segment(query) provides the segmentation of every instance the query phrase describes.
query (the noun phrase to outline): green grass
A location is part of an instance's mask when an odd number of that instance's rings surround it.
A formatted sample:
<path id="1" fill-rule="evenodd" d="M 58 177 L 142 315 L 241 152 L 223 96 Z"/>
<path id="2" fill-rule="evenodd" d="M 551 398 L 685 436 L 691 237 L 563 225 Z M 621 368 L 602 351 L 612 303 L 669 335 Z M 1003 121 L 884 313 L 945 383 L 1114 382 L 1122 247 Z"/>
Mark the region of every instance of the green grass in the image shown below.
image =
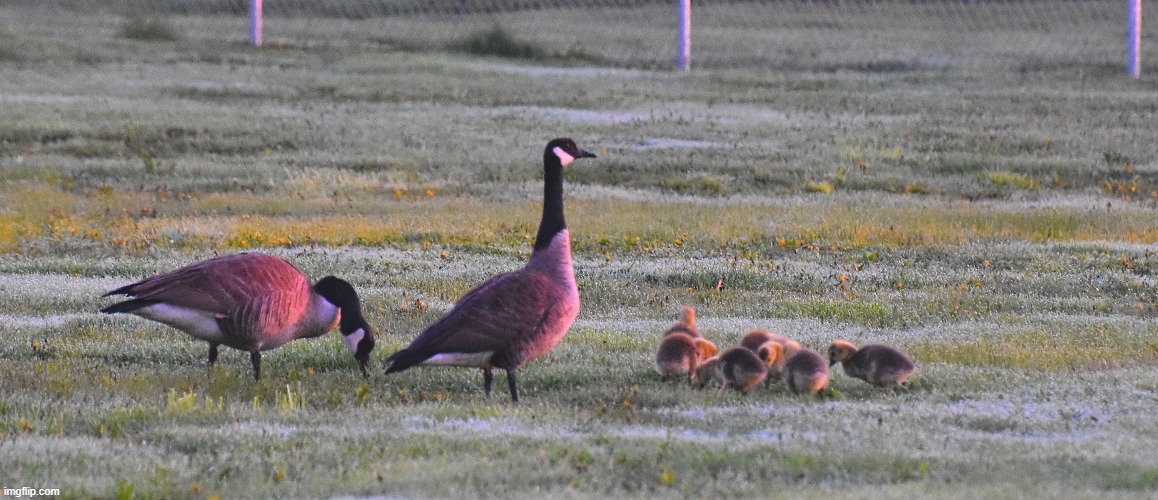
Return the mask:
<path id="1" fill-rule="evenodd" d="M 7 485 L 59 488 L 69 497 L 772 497 L 1146 497 L 1158 490 L 1158 436 L 1152 418 L 1158 387 L 1158 137 L 1153 126 L 1154 71 L 1133 82 L 1108 69 L 1101 37 L 1071 44 L 1067 34 L 1104 32 L 1111 15 L 1074 16 L 1075 29 L 1050 30 L 1022 24 L 1016 6 L 975 4 L 971 34 L 927 28 L 947 21 L 926 9 L 834 16 L 829 10 L 752 4 L 703 6 L 697 13 L 696 72 L 669 72 L 671 27 L 654 8 L 532 11 L 452 18 L 411 16 L 360 19 L 270 15 L 265 49 L 244 46 L 244 20 L 207 1 L 185 16 L 112 1 L 87 15 L 62 15 L 20 2 L 0 10 L 0 304 L 0 465 Z M 292 343 L 264 355 L 262 381 L 254 383 L 246 354 L 224 349 L 213 373 L 205 370 L 206 344 L 140 318 L 98 315 L 106 290 L 210 256 L 249 250 L 283 255 L 315 278 L 334 273 L 354 283 L 379 337 L 371 378 L 365 381 L 335 335 Z M 600 157 L 575 163 L 567 172 L 567 213 L 583 307 L 561 346 L 521 371 L 522 404 L 510 405 L 501 373 L 492 399 L 484 399 L 478 370 L 421 368 L 385 377 L 382 362 L 488 276 L 520 267 L 529 253 L 539 215 L 541 146 L 555 136 L 570 136 Z M 827 398 L 796 397 L 777 386 L 744 396 L 662 380 L 651 365 L 658 336 L 686 303 L 696 307 L 703 333 L 724 348 L 754 327 L 778 331 L 820 351 L 836 338 L 890 343 L 911 353 L 920 367 L 907 390 L 881 390 L 835 372 Z M 124 13 L 158 21 L 154 29 L 130 36 Z M 1035 45 L 1075 48 L 1073 53 L 1034 53 Z M 992 57 L 964 59 L 958 46 Z M 1079 6 L 1103 13 L 1108 2 Z"/>

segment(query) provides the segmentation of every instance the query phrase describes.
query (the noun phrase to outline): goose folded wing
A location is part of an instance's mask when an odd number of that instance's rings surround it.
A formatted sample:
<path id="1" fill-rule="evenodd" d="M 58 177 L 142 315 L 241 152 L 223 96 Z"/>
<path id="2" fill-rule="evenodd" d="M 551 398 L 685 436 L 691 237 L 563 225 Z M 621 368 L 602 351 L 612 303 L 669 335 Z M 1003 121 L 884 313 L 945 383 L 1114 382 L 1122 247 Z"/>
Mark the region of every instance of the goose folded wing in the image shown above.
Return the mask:
<path id="1" fill-rule="evenodd" d="M 554 282 L 542 274 L 524 271 L 517 271 L 495 276 L 462 297 L 446 315 L 429 327 L 414 340 L 409 349 L 431 355 L 442 353 L 474 353 L 500 350 L 526 340 L 542 328 L 543 318 L 558 299 Z"/>

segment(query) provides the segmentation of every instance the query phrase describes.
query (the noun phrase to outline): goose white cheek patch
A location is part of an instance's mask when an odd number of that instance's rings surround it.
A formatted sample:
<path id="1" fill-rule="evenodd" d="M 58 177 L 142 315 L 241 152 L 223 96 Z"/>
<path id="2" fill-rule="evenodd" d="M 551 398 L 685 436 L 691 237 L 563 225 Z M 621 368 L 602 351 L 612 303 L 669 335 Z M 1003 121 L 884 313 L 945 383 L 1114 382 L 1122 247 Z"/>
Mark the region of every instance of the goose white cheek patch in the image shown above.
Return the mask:
<path id="1" fill-rule="evenodd" d="M 364 329 L 359 329 L 349 334 L 344 334 L 342 339 L 345 346 L 350 352 L 357 353 L 358 346 L 364 336 Z"/>
<path id="2" fill-rule="evenodd" d="M 559 147 L 553 148 L 553 152 L 560 160 L 561 165 L 565 166 L 572 162 L 575 158 Z"/>

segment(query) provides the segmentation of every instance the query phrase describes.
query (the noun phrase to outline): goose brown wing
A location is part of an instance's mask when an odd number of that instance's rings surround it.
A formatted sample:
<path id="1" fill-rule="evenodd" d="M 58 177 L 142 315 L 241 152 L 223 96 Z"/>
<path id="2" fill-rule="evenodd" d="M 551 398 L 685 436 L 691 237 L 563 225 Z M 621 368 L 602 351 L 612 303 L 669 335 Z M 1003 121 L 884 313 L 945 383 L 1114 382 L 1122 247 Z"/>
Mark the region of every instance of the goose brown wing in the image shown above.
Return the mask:
<path id="1" fill-rule="evenodd" d="M 280 258 L 258 254 L 237 254 L 210 259 L 152 277 L 112 291 L 105 295 L 129 295 L 144 303 L 163 303 L 177 307 L 206 311 L 231 318 L 235 326 L 243 330 L 246 325 L 262 325 L 262 330 L 279 330 L 297 320 L 308 306 L 310 295 L 309 280 L 292 265 Z"/>
<path id="2" fill-rule="evenodd" d="M 502 350 L 514 344 L 525 342 L 542 328 L 543 320 L 559 297 L 558 284 L 543 274 L 522 270 L 495 276 L 462 297 L 448 313 L 421 333 L 407 348 L 391 356 L 391 372 L 403 370 L 440 353 L 472 353 Z"/>

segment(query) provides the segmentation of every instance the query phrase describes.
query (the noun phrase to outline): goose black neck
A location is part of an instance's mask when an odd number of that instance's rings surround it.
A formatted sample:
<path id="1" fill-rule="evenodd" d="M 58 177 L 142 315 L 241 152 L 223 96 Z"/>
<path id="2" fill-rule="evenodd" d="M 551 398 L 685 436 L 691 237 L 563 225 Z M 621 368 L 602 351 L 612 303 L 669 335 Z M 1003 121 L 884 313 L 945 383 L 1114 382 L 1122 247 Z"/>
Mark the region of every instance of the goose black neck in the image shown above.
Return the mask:
<path id="1" fill-rule="evenodd" d="M 356 292 L 348 282 L 332 276 L 327 276 L 316 283 L 313 288 L 322 298 L 341 309 L 339 328 L 344 335 L 365 327 L 366 323 L 361 311 L 360 302 Z"/>
<path id="2" fill-rule="evenodd" d="M 552 152 L 548 151 L 544 156 L 544 192 L 542 217 L 534 246 L 535 251 L 547 248 L 554 236 L 566 228 L 563 203 L 563 168 L 558 159 Z"/>

